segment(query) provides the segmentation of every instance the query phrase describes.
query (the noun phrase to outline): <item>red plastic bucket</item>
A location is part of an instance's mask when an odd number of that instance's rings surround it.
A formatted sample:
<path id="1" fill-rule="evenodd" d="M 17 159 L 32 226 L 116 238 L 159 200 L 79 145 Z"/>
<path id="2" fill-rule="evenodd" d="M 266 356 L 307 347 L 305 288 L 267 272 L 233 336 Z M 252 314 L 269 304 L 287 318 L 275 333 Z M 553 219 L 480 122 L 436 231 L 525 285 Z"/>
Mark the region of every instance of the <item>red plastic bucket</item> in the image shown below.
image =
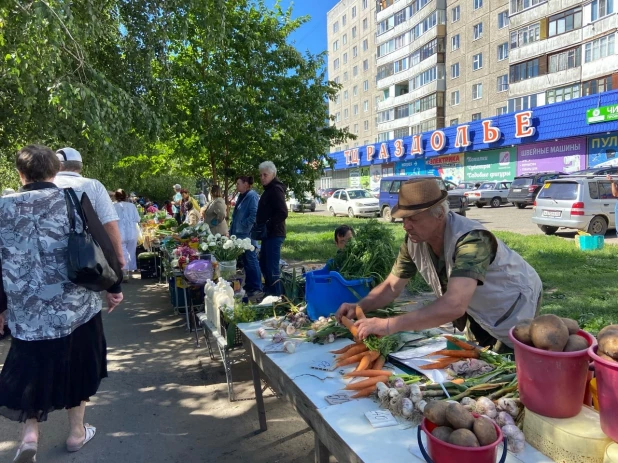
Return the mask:
<path id="1" fill-rule="evenodd" d="M 595 368 L 600 419 L 602 431 L 614 441 L 618 441 L 618 362 L 613 362 L 603 359 L 596 354 L 598 346 L 594 345 L 589 348 L 588 353 L 594 362 Z"/>
<path id="2" fill-rule="evenodd" d="M 455 461 L 459 463 L 496 463 L 497 447 L 503 441 L 503 452 L 499 463 L 504 463 L 507 455 L 507 443 L 499 427 L 494 423 L 499 438 L 492 444 L 480 447 L 465 447 L 453 445 L 436 438 L 430 433 L 438 426 L 424 417 L 418 429 L 417 437 L 420 450 L 427 463 L 451 463 Z M 421 429 L 427 434 L 427 450 L 424 448 L 421 437 Z M 475 413 L 474 417 L 479 417 Z"/>
<path id="3" fill-rule="evenodd" d="M 573 352 L 552 352 L 539 349 L 523 344 L 513 337 L 513 327 L 509 332 L 509 336 L 513 343 L 514 349 L 520 400 L 531 411 L 543 416 L 555 418 L 569 418 L 577 415 L 581 410 L 585 395 L 589 363 L 588 350 Z M 596 345 L 596 339 L 585 331 L 580 330 L 577 334 L 585 339 L 590 347 Z"/>

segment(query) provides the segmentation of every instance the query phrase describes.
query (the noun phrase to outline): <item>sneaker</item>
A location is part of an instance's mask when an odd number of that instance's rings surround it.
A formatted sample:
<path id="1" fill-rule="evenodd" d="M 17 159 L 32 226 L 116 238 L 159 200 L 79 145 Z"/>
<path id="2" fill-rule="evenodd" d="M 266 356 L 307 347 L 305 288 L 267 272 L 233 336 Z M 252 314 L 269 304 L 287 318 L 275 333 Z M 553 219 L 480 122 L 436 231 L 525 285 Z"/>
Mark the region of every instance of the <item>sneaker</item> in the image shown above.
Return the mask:
<path id="1" fill-rule="evenodd" d="M 254 290 L 246 293 L 246 297 L 254 302 L 261 302 L 262 299 L 264 299 L 265 295 L 263 291 L 258 290 Z"/>

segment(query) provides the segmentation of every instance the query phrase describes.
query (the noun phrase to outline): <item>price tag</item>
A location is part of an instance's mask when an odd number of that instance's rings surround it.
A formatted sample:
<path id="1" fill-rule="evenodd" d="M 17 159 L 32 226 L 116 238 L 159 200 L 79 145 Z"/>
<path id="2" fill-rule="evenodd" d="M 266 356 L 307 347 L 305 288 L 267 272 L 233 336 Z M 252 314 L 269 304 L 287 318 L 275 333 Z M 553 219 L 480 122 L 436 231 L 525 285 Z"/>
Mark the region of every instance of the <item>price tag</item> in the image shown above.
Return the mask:
<path id="1" fill-rule="evenodd" d="M 365 415 L 371 424 L 375 428 L 379 428 L 384 427 L 395 426 L 399 425 L 395 418 L 389 410 L 377 410 L 375 411 L 366 412 Z"/>
<path id="2" fill-rule="evenodd" d="M 264 353 L 277 353 L 284 352 L 284 343 L 282 342 L 280 343 L 272 343 L 265 346 L 263 350 Z"/>
<path id="3" fill-rule="evenodd" d="M 313 360 L 310 365 L 311 368 L 324 371 L 333 371 L 336 367 L 336 362 L 333 360 Z"/>
<path id="4" fill-rule="evenodd" d="M 324 398 L 330 405 L 335 405 L 344 403 L 348 402 L 352 400 L 351 396 L 352 394 L 344 392 L 343 392 L 335 394 L 329 395 Z"/>

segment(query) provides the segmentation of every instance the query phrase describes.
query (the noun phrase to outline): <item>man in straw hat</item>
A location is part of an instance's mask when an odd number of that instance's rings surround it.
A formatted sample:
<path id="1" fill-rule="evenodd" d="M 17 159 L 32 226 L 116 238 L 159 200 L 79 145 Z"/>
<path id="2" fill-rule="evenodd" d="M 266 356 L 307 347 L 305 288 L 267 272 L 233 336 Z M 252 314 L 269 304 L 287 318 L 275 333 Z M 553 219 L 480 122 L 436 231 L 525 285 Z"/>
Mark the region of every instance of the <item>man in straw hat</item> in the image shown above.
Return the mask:
<path id="1" fill-rule="evenodd" d="M 402 218 L 406 236 L 390 275 L 357 304 L 365 311 L 372 311 L 383 307 L 394 301 L 405 287 L 409 279 L 420 273 L 438 297 L 434 302 L 424 307 L 396 317 L 386 319 L 369 318 L 356 321 L 359 336 L 362 340 L 371 334 L 386 335 L 401 331 L 417 331 L 436 327 L 452 321 L 462 331 L 468 322 L 469 331 L 480 345 L 504 352 L 512 345 L 508 337 L 509 330 L 519 322 L 535 316 L 540 305 L 542 284 L 538 274 L 522 257 L 512 250 L 479 223 L 449 211 L 446 191 L 442 191 L 434 179 L 414 179 L 403 183 L 400 189 L 398 203 L 392 211 L 392 217 Z M 342 316 L 355 319 L 355 304 L 342 304 L 336 315 L 339 320 Z"/>

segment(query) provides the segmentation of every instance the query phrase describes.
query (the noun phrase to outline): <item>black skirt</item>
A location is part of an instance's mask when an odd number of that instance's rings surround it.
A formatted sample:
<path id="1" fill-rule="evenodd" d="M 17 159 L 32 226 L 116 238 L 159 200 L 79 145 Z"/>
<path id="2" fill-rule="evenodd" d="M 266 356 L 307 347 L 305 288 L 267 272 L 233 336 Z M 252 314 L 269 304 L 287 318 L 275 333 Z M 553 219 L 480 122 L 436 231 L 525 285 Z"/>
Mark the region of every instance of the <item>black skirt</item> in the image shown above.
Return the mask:
<path id="1" fill-rule="evenodd" d="M 0 374 L 0 415 L 14 421 L 22 422 L 33 418 L 40 422 L 47 420 L 48 413 L 55 410 L 74 408 L 96 394 L 102 379 L 107 377 L 106 341 L 104 335 L 101 311 L 89 321 L 76 329 L 68 336 L 52 340 L 26 341 L 13 338 L 5 363 Z"/>

